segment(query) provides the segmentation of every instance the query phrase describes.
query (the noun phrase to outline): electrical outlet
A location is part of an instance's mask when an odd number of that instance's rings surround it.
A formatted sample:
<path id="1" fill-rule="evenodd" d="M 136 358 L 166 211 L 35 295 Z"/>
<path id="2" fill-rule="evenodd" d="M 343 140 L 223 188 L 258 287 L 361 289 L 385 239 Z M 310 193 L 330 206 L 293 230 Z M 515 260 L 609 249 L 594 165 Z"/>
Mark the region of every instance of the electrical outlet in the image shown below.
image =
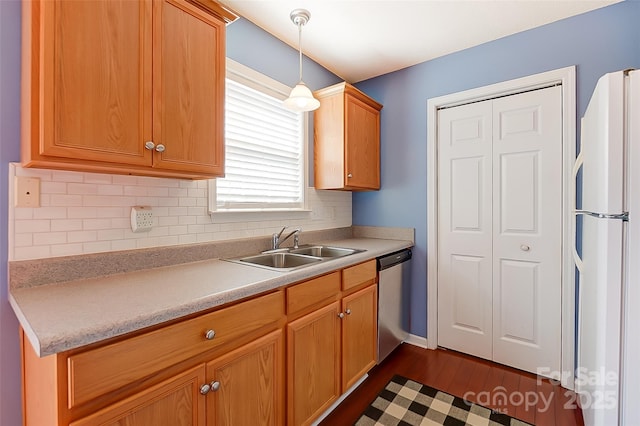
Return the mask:
<path id="1" fill-rule="evenodd" d="M 151 230 L 153 223 L 153 219 L 152 208 L 149 206 L 133 206 L 131 210 L 131 227 L 133 232 L 147 232 Z"/>
<path id="2" fill-rule="evenodd" d="M 35 177 L 16 176 L 15 181 L 15 207 L 29 207 L 33 208 L 40 207 L 40 179 Z"/>

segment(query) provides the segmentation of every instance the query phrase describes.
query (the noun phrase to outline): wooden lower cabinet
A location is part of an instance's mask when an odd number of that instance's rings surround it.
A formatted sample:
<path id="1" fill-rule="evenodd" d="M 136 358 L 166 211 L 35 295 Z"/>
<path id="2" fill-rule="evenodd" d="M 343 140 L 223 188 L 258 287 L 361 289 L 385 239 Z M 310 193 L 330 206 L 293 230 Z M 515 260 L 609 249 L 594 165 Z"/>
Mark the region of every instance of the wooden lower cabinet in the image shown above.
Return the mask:
<path id="1" fill-rule="evenodd" d="M 342 322 L 342 391 L 345 392 L 376 364 L 377 352 L 377 286 L 373 285 L 344 297 L 342 303 L 345 316 Z"/>
<path id="2" fill-rule="evenodd" d="M 348 294 L 342 298 L 287 324 L 287 405 L 289 426 L 309 425 L 375 365 L 377 353 L 377 285 L 373 284 Z"/>
<path id="3" fill-rule="evenodd" d="M 207 364 L 207 378 L 212 388 L 206 398 L 206 426 L 279 426 L 284 424 L 284 346 L 282 329 L 269 334 Z"/>
<path id="4" fill-rule="evenodd" d="M 151 425 L 158 426 L 196 426 L 205 424 L 205 402 L 200 392 L 200 387 L 205 381 L 205 367 L 200 365 L 154 386 L 148 390 L 139 393 L 112 405 L 94 414 L 72 423 L 71 426 L 117 426 Z"/>
<path id="5" fill-rule="evenodd" d="M 283 424 L 284 400 L 283 373 L 283 345 L 282 330 L 277 330 L 212 361 L 195 367 L 139 393 L 105 408 L 94 414 L 72 423 L 71 426 L 110 425 L 143 426 L 243 426 L 278 426 Z"/>
<path id="6" fill-rule="evenodd" d="M 341 395 L 340 388 L 340 303 L 337 301 L 287 324 L 287 370 L 288 392 L 288 425 L 307 425 L 328 408 Z"/>

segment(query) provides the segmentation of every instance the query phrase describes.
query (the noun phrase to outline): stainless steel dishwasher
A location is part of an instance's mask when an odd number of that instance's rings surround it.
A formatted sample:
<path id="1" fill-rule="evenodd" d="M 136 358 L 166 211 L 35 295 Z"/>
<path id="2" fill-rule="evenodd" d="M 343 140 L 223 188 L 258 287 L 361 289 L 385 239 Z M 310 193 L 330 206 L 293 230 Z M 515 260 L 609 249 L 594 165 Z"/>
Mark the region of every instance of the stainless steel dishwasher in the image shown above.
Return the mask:
<path id="1" fill-rule="evenodd" d="M 412 250 L 406 249 L 377 258 L 378 278 L 378 363 L 382 362 L 400 343 L 407 339 L 409 327 L 409 302 L 410 280 L 410 261 L 412 257 Z"/>

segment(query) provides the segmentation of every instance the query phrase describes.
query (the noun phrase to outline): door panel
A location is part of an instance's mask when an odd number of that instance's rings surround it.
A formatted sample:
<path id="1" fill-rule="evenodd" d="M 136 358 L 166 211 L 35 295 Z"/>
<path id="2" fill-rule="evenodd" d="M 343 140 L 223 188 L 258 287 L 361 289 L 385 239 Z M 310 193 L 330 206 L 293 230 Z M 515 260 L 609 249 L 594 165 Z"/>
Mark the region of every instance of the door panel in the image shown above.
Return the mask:
<path id="1" fill-rule="evenodd" d="M 561 371 L 561 333 L 562 188 L 562 130 L 561 87 L 557 86 L 493 100 L 493 113 L 494 127 L 493 152 L 494 164 L 501 164 L 493 169 L 493 218 L 494 316 L 493 320 L 494 332 L 493 353 L 494 361 L 535 373 L 540 366 L 552 371 Z M 512 337 L 506 330 L 514 331 Z"/>
<path id="2" fill-rule="evenodd" d="M 562 130 L 561 87 L 552 87 L 442 110 L 438 114 L 438 344 L 535 373 L 540 366 L 553 371 L 560 371 L 562 198 Z"/>
<path id="3" fill-rule="evenodd" d="M 485 358 L 491 358 L 491 323 L 492 319 L 491 260 L 491 145 L 492 135 L 491 104 L 477 103 L 439 111 L 438 156 L 439 179 L 438 183 L 439 205 L 438 211 L 439 223 L 438 306 L 439 345 Z"/>

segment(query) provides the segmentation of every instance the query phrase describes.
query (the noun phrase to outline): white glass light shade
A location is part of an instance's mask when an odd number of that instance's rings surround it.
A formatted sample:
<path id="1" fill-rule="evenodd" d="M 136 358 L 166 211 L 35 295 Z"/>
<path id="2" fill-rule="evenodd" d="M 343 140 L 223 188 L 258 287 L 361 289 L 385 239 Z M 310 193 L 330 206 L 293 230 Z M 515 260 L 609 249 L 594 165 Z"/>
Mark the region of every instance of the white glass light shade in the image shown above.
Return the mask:
<path id="1" fill-rule="evenodd" d="M 302 82 L 299 82 L 292 90 L 288 98 L 284 102 L 285 106 L 291 110 L 300 112 L 307 111 L 311 111 L 319 108 L 320 102 L 314 98 L 309 88 Z"/>

